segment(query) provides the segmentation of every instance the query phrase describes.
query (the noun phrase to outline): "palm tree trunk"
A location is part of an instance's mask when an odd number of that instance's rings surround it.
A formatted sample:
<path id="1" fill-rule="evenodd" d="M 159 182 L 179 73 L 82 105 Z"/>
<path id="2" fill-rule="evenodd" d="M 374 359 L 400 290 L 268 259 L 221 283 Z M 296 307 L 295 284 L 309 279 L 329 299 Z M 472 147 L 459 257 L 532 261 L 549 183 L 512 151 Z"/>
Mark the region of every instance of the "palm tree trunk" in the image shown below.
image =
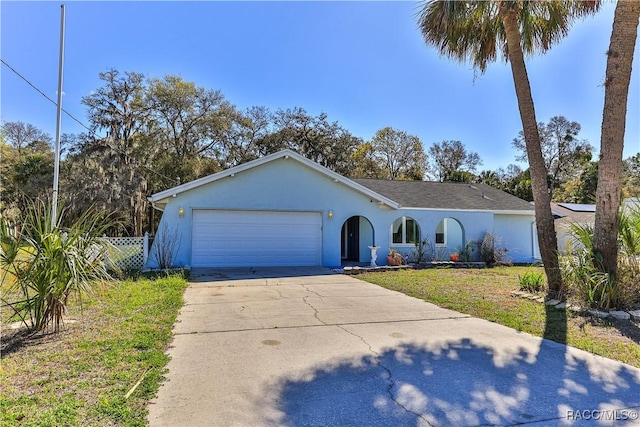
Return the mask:
<path id="1" fill-rule="evenodd" d="M 500 2 L 500 15 L 504 26 L 508 48 L 508 57 L 512 72 L 524 134 L 532 184 L 532 190 L 535 206 L 536 224 L 541 255 L 549 287 L 549 295 L 556 297 L 562 297 L 562 279 L 560 274 L 557 247 L 557 238 L 554 226 L 554 218 L 552 214 L 550 203 L 550 197 L 547 185 L 547 171 L 542 154 L 539 134 L 531 90 L 521 45 L 521 37 L 517 19 L 517 11 L 511 8 L 507 2 Z"/>
<path id="2" fill-rule="evenodd" d="M 634 51 L 640 14 L 640 4 L 636 1 L 619 1 L 616 7 L 607 60 L 605 87 L 605 95 L 601 133 L 601 142 L 597 189 L 593 249 L 595 258 L 601 261 L 598 265 L 603 271 L 615 276 L 617 268 L 618 252 L 617 236 L 618 232 L 618 215 L 621 199 L 621 186 L 622 160 L 627 108 L 627 102 Z"/>

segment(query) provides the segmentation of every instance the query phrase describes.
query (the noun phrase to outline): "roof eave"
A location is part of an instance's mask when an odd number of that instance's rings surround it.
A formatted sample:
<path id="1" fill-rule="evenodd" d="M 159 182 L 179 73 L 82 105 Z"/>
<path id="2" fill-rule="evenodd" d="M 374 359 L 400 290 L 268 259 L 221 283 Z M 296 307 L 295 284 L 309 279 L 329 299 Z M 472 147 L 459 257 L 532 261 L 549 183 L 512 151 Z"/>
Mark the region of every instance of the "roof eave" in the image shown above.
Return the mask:
<path id="1" fill-rule="evenodd" d="M 494 210 L 490 212 L 492 212 L 495 214 L 501 214 L 520 215 L 535 215 L 535 211 L 533 210 Z"/>
<path id="2" fill-rule="evenodd" d="M 502 210 L 480 209 L 474 209 L 452 208 L 434 208 L 420 207 L 416 207 L 402 206 L 403 209 L 415 210 L 436 211 L 466 212 L 486 212 L 496 214 L 504 214 L 527 215 L 535 215 L 535 210 Z"/>
<path id="3" fill-rule="evenodd" d="M 348 187 L 392 208 L 397 209 L 401 208 L 400 204 L 374 191 L 351 180 L 292 151 L 287 149 L 222 171 L 154 194 L 147 198 L 152 203 L 167 203 L 166 199 L 176 196 L 181 193 L 242 172 L 281 158 L 293 158 L 304 165 L 330 178 L 337 183 L 339 182 Z"/>

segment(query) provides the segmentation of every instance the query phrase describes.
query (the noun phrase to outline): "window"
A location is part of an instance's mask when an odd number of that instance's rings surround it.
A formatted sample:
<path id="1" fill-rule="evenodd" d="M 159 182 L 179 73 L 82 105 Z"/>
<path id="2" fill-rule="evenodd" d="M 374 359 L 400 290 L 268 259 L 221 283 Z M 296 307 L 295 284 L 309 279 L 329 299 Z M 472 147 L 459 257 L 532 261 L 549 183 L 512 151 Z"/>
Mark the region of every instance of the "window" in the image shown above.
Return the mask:
<path id="1" fill-rule="evenodd" d="M 435 238 L 435 244 L 438 245 L 445 245 L 445 231 L 446 219 L 442 220 L 442 222 L 441 220 L 436 229 Z"/>
<path id="2" fill-rule="evenodd" d="M 438 224 L 435 230 L 435 245 L 438 247 L 447 247 L 451 249 L 456 248 L 459 246 L 464 246 L 464 230 L 462 224 L 457 219 L 450 217 L 441 220 Z"/>
<path id="3" fill-rule="evenodd" d="M 418 224 L 413 218 L 407 217 L 400 217 L 393 222 L 391 230 L 392 238 L 392 244 L 414 244 L 420 242 L 420 232 Z"/>

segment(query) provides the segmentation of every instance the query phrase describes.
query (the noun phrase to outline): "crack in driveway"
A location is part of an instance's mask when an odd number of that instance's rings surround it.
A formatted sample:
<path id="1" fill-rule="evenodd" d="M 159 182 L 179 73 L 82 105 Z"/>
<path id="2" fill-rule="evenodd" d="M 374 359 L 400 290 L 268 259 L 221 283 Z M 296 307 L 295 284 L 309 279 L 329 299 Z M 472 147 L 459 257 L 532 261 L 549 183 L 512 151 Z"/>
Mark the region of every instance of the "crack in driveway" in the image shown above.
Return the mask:
<path id="1" fill-rule="evenodd" d="M 322 299 L 323 297 L 323 295 L 319 294 L 319 293 L 308 288 L 308 286 L 304 284 L 300 285 L 308 292 L 314 294 L 320 298 Z"/>
<path id="2" fill-rule="evenodd" d="M 335 325 L 340 329 L 349 334 L 359 339 L 367 346 L 369 351 L 375 356 L 374 358 L 377 364 L 386 372 L 388 385 L 387 386 L 387 393 L 392 401 L 399 407 L 403 409 L 404 411 L 413 415 L 427 423 L 430 426 L 434 426 L 429 421 L 429 420 L 422 415 L 406 407 L 396 399 L 392 391 L 395 386 L 395 383 L 391 369 L 382 363 L 380 359 L 380 353 L 374 350 L 370 343 L 369 343 L 361 336 L 347 329 L 341 325 Z"/>
<path id="3" fill-rule="evenodd" d="M 392 401 L 399 407 L 406 412 L 411 414 L 427 423 L 427 425 L 432 426 L 428 419 L 422 415 L 409 409 L 397 400 L 392 391 L 395 387 L 395 383 L 391 369 L 382 363 L 380 359 L 380 354 L 376 351 L 373 348 L 363 337 L 347 329 L 342 324 L 336 324 L 337 327 L 347 333 L 361 340 L 367 347 L 370 353 L 372 353 L 376 362 L 386 373 L 386 379 L 388 383 L 386 391 Z M 314 310 L 314 317 L 319 321 L 325 325 L 327 325 L 327 323 L 320 319 L 318 315 L 318 310 L 306 299 L 310 296 L 306 296 L 302 298 L 304 303 Z M 308 292 L 316 295 L 321 298 L 323 296 L 309 289 L 306 285 L 302 285 Z"/>
<path id="4" fill-rule="evenodd" d="M 318 310 L 309 302 L 306 300 L 311 296 L 307 295 L 302 298 L 302 301 L 314 311 L 314 317 L 320 322 L 324 325 L 326 326 L 328 325 L 326 322 L 319 318 Z M 306 286 L 302 285 L 304 286 L 306 290 Z"/>

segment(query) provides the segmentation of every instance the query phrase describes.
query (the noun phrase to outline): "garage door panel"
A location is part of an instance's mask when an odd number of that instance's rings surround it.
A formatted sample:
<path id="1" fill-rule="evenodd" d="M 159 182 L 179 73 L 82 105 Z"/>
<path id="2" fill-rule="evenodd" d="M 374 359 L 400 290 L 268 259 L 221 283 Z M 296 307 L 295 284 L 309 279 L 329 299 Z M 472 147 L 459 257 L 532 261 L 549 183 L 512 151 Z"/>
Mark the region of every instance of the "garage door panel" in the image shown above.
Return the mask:
<path id="1" fill-rule="evenodd" d="M 192 263 L 193 267 L 218 266 L 260 266 L 321 265 L 321 214 L 314 212 L 230 211 L 193 210 L 192 249 Z"/>

